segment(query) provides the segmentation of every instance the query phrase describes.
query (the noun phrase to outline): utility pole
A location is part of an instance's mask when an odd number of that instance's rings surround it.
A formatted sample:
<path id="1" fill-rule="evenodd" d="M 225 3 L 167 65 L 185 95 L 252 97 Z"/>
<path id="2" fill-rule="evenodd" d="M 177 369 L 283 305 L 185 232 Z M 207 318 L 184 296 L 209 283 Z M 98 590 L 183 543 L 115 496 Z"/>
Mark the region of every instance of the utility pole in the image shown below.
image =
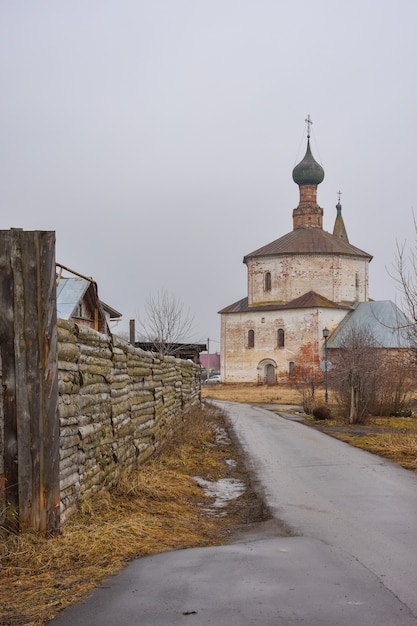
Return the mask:
<path id="1" fill-rule="evenodd" d="M 325 327 L 322 332 L 323 334 L 324 341 L 325 355 L 325 364 L 324 362 L 325 368 L 324 367 L 325 374 L 325 400 L 326 406 L 328 403 L 328 353 L 327 342 L 329 335 L 329 331 L 327 327 Z"/>
<path id="2" fill-rule="evenodd" d="M 207 356 L 206 375 L 206 381 L 208 381 L 210 374 L 210 341 L 208 337 L 207 342 Z"/>

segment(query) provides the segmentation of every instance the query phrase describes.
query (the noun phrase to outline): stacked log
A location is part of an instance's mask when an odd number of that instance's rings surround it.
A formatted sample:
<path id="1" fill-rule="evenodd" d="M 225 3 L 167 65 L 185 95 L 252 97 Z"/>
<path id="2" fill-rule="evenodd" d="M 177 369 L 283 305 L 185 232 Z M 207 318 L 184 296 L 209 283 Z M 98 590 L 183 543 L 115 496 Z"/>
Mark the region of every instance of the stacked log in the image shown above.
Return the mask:
<path id="1" fill-rule="evenodd" d="M 168 433 L 175 427 L 182 410 L 200 401 L 200 388 L 199 367 L 189 362 L 170 357 L 160 358 L 132 346 L 116 336 L 111 337 L 70 321 L 58 320 L 59 400 L 60 442 L 61 517 L 65 521 L 81 500 L 100 489 L 114 485 L 122 469 L 143 463 L 153 455 L 163 443 Z"/>
<path id="2" fill-rule="evenodd" d="M 62 520 L 74 510 L 78 503 L 81 484 L 82 469 L 84 465 L 85 453 L 79 446 L 80 439 L 78 429 L 80 418 L 80 408 L 79 404 L 81 383 L 81 376 L 78 365 L 78 359 L 80 355 L 77 332 L 78 328 L 73 322 L 57 319 L 58 335 L 58 359 L 59 377 L 58 388 L 59 392 L 58 413 L 60 424 L 60 475 L 61 509 Z"/>

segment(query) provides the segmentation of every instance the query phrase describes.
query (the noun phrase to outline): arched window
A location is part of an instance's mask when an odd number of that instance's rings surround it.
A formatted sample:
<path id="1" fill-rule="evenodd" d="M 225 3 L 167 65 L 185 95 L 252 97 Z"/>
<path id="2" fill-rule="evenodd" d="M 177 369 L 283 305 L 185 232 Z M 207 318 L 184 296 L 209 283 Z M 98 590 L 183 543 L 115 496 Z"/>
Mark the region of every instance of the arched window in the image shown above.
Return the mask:
<path id="1" fill-rule="evenodd" d="M 295 364 L 294 361 L 290 361 L 289 364 L 289 375 L 293 375 L 294 373 L 295 368 Z"/>
<path id="2" fill-rule="evenodd" d="M 254 348 L 255 340 L 254 334 L 254 330 L 252 329 L 251 328 L 248 332 L 248 348 Z"/>
<path id="3" fill-rule="evenodd" d="M 270 291 L 271 289 L 271 274 L 270 272 L 266 272 L 264 278 L 264 290 L 266 291 Z"/>
<path id="4" fill-rule="evenodd" d="M 283 329 L 281 328 L 279 328 L 277 334 L 277 346 L 280 348 L 284 347 L 285 343 L 285 334 Z"/>

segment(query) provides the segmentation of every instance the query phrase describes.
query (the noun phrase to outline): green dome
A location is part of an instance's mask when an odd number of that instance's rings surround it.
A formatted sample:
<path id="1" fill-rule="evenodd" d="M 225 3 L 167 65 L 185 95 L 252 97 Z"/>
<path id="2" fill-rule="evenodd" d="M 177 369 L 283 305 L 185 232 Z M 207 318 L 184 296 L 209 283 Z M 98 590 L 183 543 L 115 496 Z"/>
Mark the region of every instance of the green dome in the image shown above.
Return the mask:
<path id="1" fill-rule="evenodd" d="M 302 161 L 294 167 L 292 175 L 294 181 L 298 186 L 309 185 L 318 185 L 324 180 L 324 171 L 320 164 L 316 162 L 311 152 L 309 140 L 308 138 L 306 153 Z"/>

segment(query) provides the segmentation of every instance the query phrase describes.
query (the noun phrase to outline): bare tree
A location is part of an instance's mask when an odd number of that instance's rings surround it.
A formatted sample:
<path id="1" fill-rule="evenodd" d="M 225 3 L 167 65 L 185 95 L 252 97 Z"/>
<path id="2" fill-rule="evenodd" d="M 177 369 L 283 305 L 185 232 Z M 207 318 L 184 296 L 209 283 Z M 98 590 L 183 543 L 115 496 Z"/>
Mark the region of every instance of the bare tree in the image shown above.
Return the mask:
<path id="1" fill-rule="evenodd" d="M 411 351 L 400 352 L 395 351 L 387 351 L 383 359 L 382 372 L 382 383 L 378 391 L 377 404 L 372 412 L 376 415 L 399 415 L 410 411 L 410 404 L 413 393 L 415 389 L 415 372 L 414 361 L 411 357 Z"/>
<path id="2" fill-rule="evenodd" d="M 151 344 L 154 351 L 162 355 L 166 355 L 173 354 L 178 343 L 191 343 L 191 336 L 194 326 L 194 316 L 190 314 L 189 310 L 185 309 L 183 303 L 174 296 L 165 291 L 159 291 L 154 295 L 150 295 L 146 300 L 144 304 L 144 314 L 143 319 L 139 318 L 140 336 L 140 340 Z"/>
<path id="3" fill-rule="evenodd" d="M 417 347 L 417 222 L 413 212 L 414 231 L 416 235 L 414 245 L 408 249 L 405 243 L 401 244 L 397 243 L 397 247 L 394 268 L 394 273 L 390 275 L 398 285 L 403 297 L 403 304 L 406 314 L 410 321 L 406 328 L 407 330 L 411 345 Z"/>
<path id="4" fill-rule="evenodd" d="M 346 414 L 350 423 L 364 423 L 376 403 L 377 392 L 380 386 L 383 362 L 381 358 L 381 352 L 378 348 L 372 332 L 369 328 L 357 328 L 353 327 L 346 336 L 341 347 L 335 350 L 331 357 L 333 366 L 330 378 L 332 388 Z"/>
<path id="5" fill-rule="evenodd" d="M 303 409 L 307 414 L 311 414 L 316 404 L 316 391 L 323 381 L 323 376 L 320 370 L 320 355 L 318 341 L 302 345 L 299 350 L 296 356 L 296 364 L 293 373 L 288 375 L 288 381 L 296 387 L 300 392 L 302 396 L 302 401 Z"/>

